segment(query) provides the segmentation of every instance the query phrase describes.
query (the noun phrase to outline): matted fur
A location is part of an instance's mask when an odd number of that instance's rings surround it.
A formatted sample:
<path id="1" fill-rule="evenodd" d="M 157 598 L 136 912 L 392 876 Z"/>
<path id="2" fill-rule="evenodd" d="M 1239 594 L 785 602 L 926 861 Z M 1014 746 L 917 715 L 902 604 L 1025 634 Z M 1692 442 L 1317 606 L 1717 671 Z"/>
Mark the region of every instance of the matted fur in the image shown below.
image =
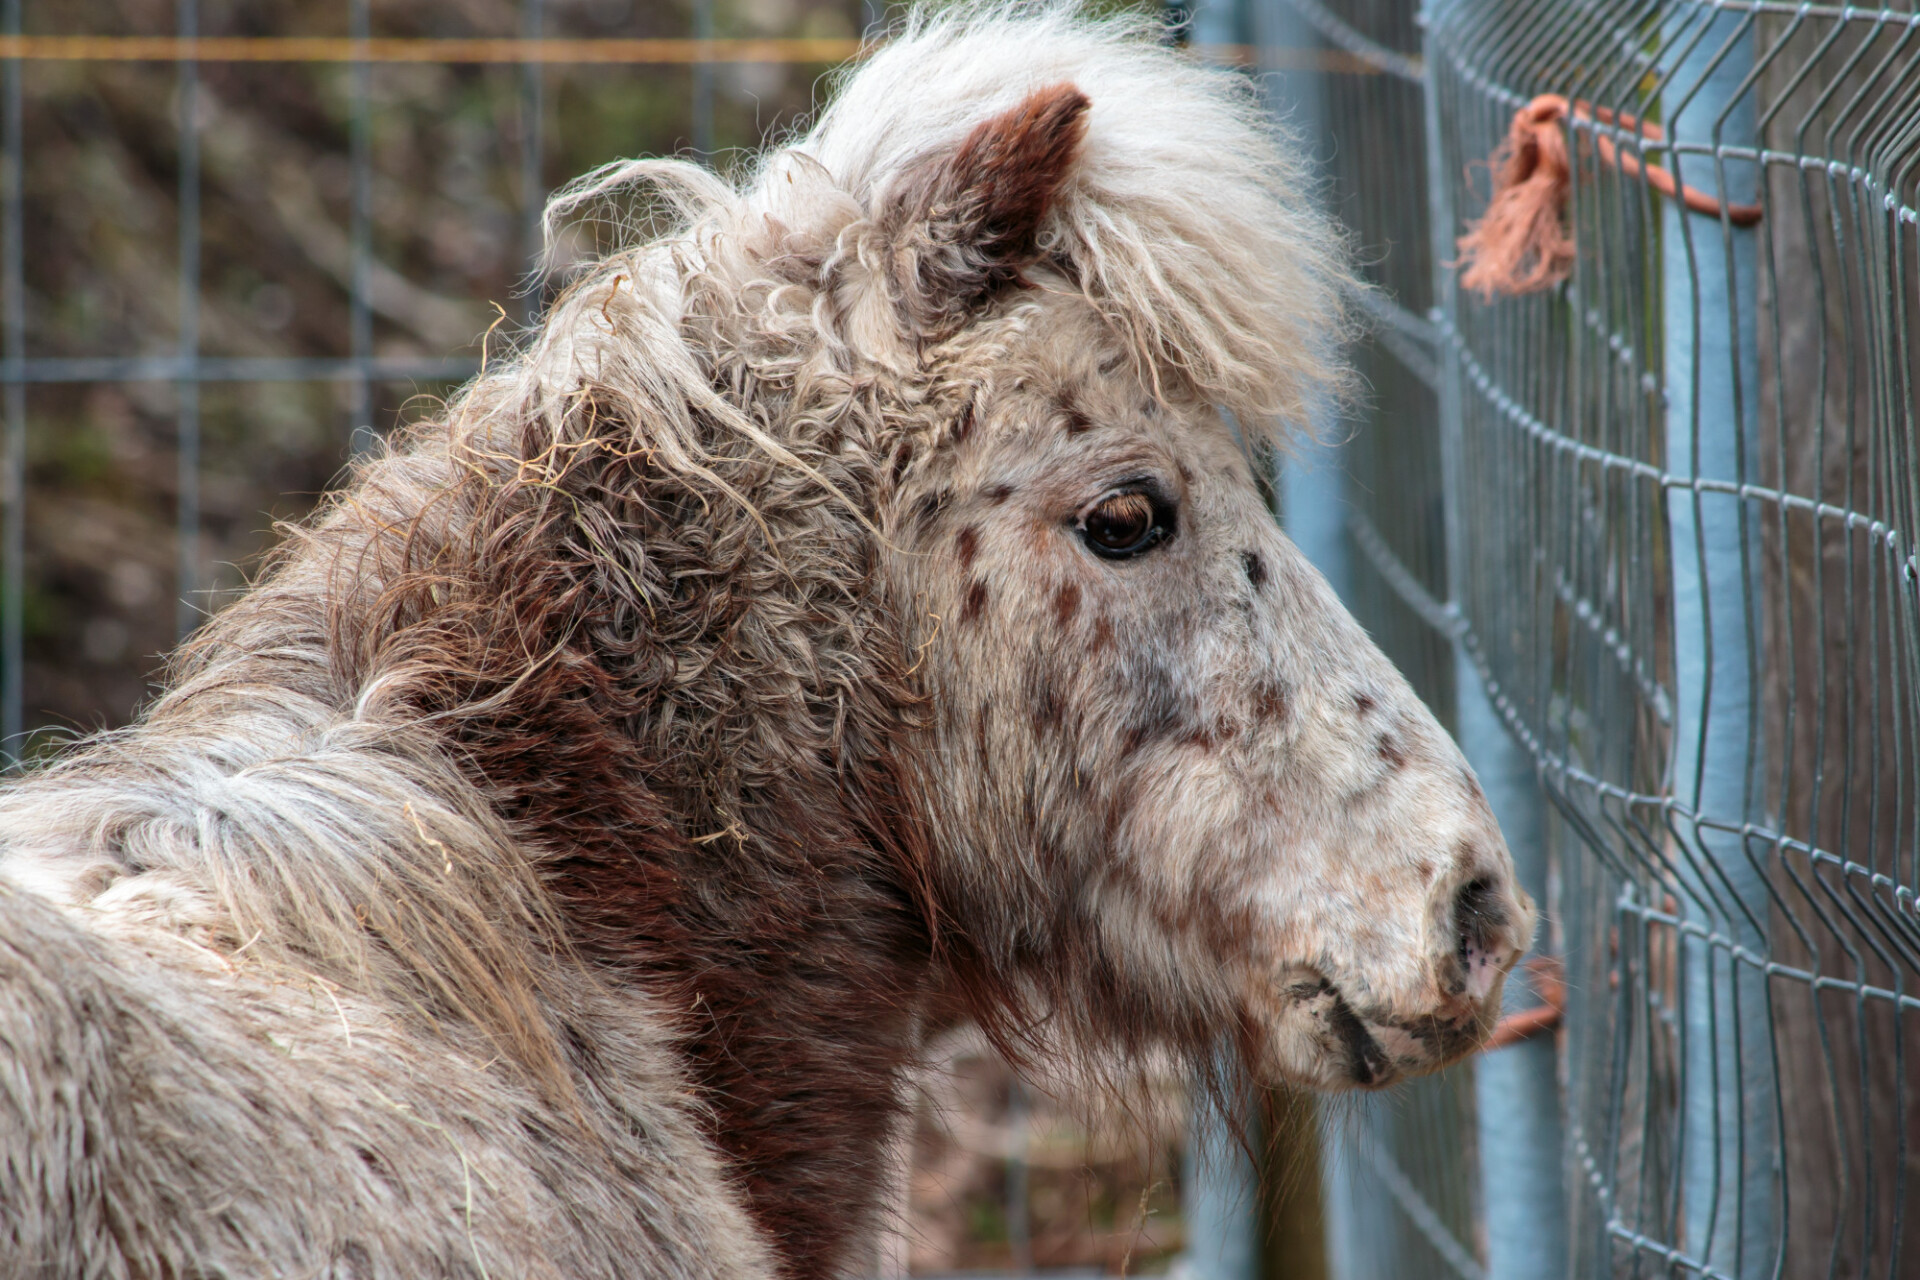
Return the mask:
<path id="1" fill-rule="evenodd" d="M 1212 407 L 1231 409 L 1255 450 L 1340 379 L 1340 247 L 1264 127 L 1246 82 L 1159 47 L 1145 21 L 1003 6 L 914 20 L 846 79 L 821 121 L 734 186 L 682 161 L 633 161 L 595 175 L 554 202 L 555 219 L 642 183 L 680 210 L 677 225 L 586 270 L 528 341 L 374 461 L 285 542 L 258 584 L 177 655 L 168 690 L 132 729 L 93 740 L 0 793 L 0 1275 L 831 1275 L 869 1228 L 926 1012 L 960 1005 L 1029 1051 L 1125 1054 L 1156 1045 L 1209 1065 L 1223 1036 L 1241 1045 L 1247 1069 L 1326 1086 L 1382 1083 L 1471 1049 L 1532 924 L 1490 814 L 1453 746 L 1261 508 L 1246 455 Z M 1122 563 L 1094 557 L 1077 528 L 1115 486 L 1151 493 L 1181 523 L 1164 550 Z"/>

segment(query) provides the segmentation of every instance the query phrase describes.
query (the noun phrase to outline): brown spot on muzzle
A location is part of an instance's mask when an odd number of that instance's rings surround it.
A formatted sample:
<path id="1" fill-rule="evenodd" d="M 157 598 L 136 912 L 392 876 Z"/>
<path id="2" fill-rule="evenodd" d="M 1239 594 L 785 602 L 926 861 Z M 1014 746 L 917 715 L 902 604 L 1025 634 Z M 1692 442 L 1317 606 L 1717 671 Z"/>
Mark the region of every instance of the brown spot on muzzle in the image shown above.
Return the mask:
<path id="1" fill-rule="evenodd" d="M 1398 736 L 1392 732 L 1381 733 L 1377 740 L 1376 748 L 1379 759 L 1391 769 L 1397 770 L 1405 766 L 1408 758 L 1407 753 Z"/>

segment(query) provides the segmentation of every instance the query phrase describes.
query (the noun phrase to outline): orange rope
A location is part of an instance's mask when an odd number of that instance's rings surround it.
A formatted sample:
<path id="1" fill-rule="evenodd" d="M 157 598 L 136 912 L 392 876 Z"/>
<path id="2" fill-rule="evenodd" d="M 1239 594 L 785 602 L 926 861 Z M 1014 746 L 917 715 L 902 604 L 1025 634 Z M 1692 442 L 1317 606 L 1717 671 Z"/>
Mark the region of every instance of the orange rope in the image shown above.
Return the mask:
<path id="1" fill-rule="evenodd" d="M 1463 285 L 1486 298 L 1538 291 L 1563 281 L 1571 271 L 1575 246 L 1563 220 L 1570 187 L 1571 167 L 1564 127 L 1567 117 L 1619 126 L 1649 141 L 1662 141 L 1666 135 L 1660 126 L 1556 94 L 1541 94 L 1515 113 L 1508 135 L 1489 161 L 1495 171 L 1494 195 L 1485 214 L 1458 240 Z M 1733 226 L 1750 227 L 1763 219 L 1762 205 L 1728 203 L 1711 194 L 1677 182 L 1670 171 L 1619 149 L 1610 136 L 1597 137 L 1599 158 L 1630 178 L 1641 178 L 1662 195 L 1679 199 L 1690 212 L 1726 218 Z"/>

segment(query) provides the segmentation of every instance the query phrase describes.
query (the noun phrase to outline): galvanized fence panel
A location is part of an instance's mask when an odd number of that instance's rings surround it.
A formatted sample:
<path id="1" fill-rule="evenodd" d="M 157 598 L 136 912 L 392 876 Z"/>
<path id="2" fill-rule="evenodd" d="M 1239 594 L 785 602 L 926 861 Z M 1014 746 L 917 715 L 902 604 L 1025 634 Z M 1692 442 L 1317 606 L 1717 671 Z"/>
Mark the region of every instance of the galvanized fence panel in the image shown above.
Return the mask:
<path id="1" fill-rule="evenodd" d="M 1326 503 L 1347 508 L 1345 542 L 1324 550 L 1359 613 L 1462 737 L 1548 910 L 1541 949 L 1565 956 L 1570 1004 L 1560 1040 L 1503 1051 L 1478 1063 L 1478 1116 L 1447 1132 L 1412 1091 L 1392 1115 L 1449 1138 L 1447 1173 L 1479 1209 L 1449 1232 L 1443 1200 L 1408 1173 L 1432 1147 L 1373 1111 L 1337 1130 L 1332 1229 L 1343 1275 L 1905 1275 L 1915 1270 L 1913 1029 L 1920 786 L 1920 575 L 1914 411 L 1920 299 L 1920 21 L 1911 10 L 1713 1 L 1436 0 L 1416 22 L 1412 4 L 1290 0 L 1297 17 L 1374 74 L 1327 75 L 1316 139 L 1374 284 L 1375 332 L 1357 355 L 1372 393 L 1335 466 L 1298 464 L 1285 489 L 1302 526 Z M 1566 220 L 1578 250 L 1569 280 L 1538 296 L 1489 300 L 1459 293 L 1447 259 L 1489 198 L 1487 165 L 1518 110 L 1547 92 L 1574 100 Z M 1602 141 L 1712 197 L 1693 212 L 1602 152 Z M 1735 225 L 1713 202 L 1761 204 L 1758 226 Z M 1425 104 L 1407 102 L 1397 81 L 1424 80 Z M 1399 154 L 1425 128 L 1429 157 Z"/>
<path id="2" fill-rule="evenodd" d="M 1567 96 L 1573 161 L 1567 218 L 1577 249 L 1569 280 L 1532 298 L 1457 297 L 1441 316 L 1442 360 L 1459 389 L 1457 634 L 1554 802 L 1552 911 L 1569 970 L 1563 1065 L 1576 1275 L 1911 1275 L 1914 1112 L 1915 851 L 1920 607 L 1915 581 L 1916 167 L 1920 165 L 1920 26 L 1911 12 L 1765 3 L 1587 2 L 1553 6 L 1445 0 L 1428 11 L 1429 57 L 1449 239 L 1486 205 L 1484 160 L 1535 94 Z M 1703 212 L 1659 194 L 1640 169 L 1606 161 L 1602 141 L 1710 196 Z M 1739 226 L 1717 206 L 1759 201 L 1759 225 Z"/>

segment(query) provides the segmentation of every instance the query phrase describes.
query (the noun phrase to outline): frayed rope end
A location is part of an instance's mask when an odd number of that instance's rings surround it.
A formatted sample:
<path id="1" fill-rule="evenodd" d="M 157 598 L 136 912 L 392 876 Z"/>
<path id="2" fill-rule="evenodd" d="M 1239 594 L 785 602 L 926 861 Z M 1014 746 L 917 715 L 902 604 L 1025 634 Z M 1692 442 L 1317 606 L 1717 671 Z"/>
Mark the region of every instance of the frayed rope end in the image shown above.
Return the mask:
<path id="1" fill-rule="evenodd" d="M 1570 160 L 1563 126 L 1569 101 L 1561 95 L 1538 96 L 1515 114 L 1508 134 L 1489 161 L 1494 173 L 1494 193 L 1486 213 L 1457 240 L 1462 285 L 1486 299 L 1530 293 L 1551 287 L 1567 278 L 1574 259 L 1574 242 L 1564 223 L 1564 210 L 1570 187 Z"/>
<path id="2" fill-rule="evenodd" d="M 1665 137 L 1660 126 L 1554 94 L 1540 94 L 1516 112 L 1508 134 L 1489 162 L 1494 171 L 1494 193 L 1486 213 L 1457 242 L 1462 284 L 1485 300 L 1540 291 L 1566 280 L 1574 263 L 1574 240 L 1565 223 L 1565 208 L 1570 190 L 1571 166 L 1565 125 L 1570 112 L 1585 120 L 1597 119 L 1632 131 L 1647 140 L 1658 141 Z M 1677 181 L 1670 171 L 1617 148 L 1611 138 L 1597 138 L 1599 159 L 1631 178 L 1641 178 L 1655 190 L 1697 214 L 1722 218 L 1735 227 L 1751 227 L 1763 219 L 1764 209 L 1759 203 L 1732 203 Z"/>

